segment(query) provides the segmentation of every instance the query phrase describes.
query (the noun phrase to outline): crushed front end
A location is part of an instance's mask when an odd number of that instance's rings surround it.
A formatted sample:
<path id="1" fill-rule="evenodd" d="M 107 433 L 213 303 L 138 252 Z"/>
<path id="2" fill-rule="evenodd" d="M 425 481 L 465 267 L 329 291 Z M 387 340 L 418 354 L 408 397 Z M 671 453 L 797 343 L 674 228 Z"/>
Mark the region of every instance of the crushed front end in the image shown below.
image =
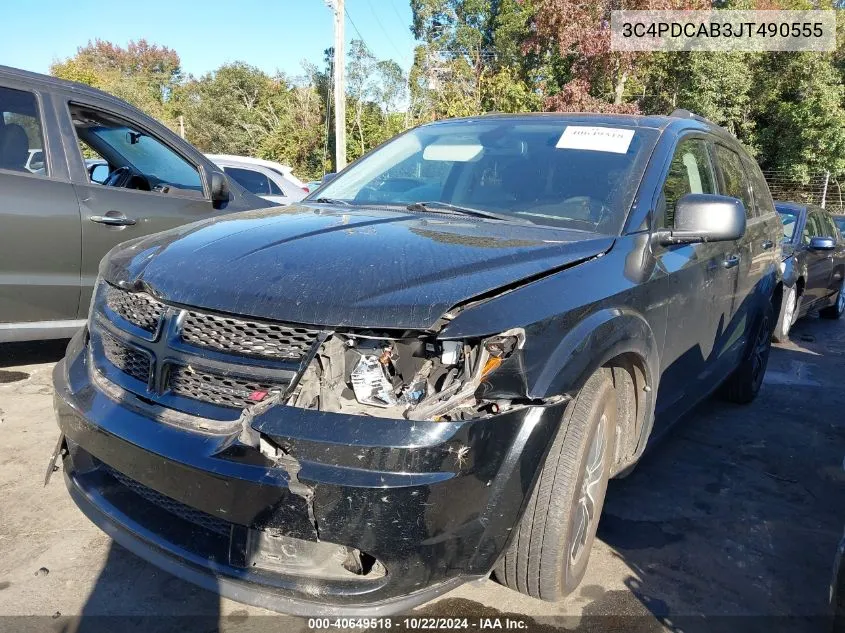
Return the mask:
<path id="1" fill-rule="evenodd" d="M 339 330 L 242 318 L 169 303 L 139 288 L 122 288 L 99 282 L 87 329 L 75 336 L 54 375 L 58 422 L 65 437 L 64 468 L 67 486 L 79 507 L 119 543 L 168 571 L 234 599 L 289 613 L 389 614 L 406 610 L 463 582 L 486 575 L 503 552 L 566 405 L 565 400 L 527 401 L 516 390 L 525 334 L 519 329 L 472 341 L 443 341 L 433 333 Z"/>

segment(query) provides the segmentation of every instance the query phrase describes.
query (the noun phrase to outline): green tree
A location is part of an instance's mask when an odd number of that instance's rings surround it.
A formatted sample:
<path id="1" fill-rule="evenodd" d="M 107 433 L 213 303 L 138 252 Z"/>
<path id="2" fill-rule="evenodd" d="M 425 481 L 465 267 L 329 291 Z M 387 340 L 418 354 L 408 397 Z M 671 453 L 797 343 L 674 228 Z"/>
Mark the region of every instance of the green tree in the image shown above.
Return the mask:
<path id="1" fill-rule="evenodd" d="M 184 117 L 187 139 L 204 151 L 211 153 L 227 153 L 265 158 L 289 164 L 304 177 L 322 176 L 325 132 L 323 101 L 309 77 L 302 83 L 294 82 L 282 75 L 271 77 L 258 68 L 236 61 L 198 79 L 189 79 L 173 93 L 172 112 Z"/>
<path id="2" fill-rule="evenodd" d="M 515 111 L 538 109 L 541 103 L 538 70 L 541 66 L 539 55 L 524 49 L 530 37 L 535 0 L 412 0 L 413 34 L 425 43 L 417 48 L 410 78 L 412 111 L 419 120 L 456 116 L 469 116 L 492 110 Z"/>
<path id="3" fill-rule="evenodd" d="M 55 76 L 87 84 L 105 91 L 125 100 L 172 127 L 175 123 L 167 107 L 168 102 L 174 90 L 178 88 L 182 80 L 181 62 L 177 53 L 168 47 L 152 44 L 143 39 L 129 42 L 125 48 L 107 41 L 98 39 L 79 48 L 74 56 L 51 65 L 50 72 Z"/>
<path id="4" fill-rule="evenodd" d="M 769 85 L 761 105 L 759 128 L 760 161 L 765 168 L 783 170 L 788 176 L 806 183 L 812 176 L 829 169 L 836 177 L 845 173 L 845 111 L 843 107 L 844 93 L 841 76 L 837 71 L 831 55 L 816 53 L 779 53 L 765 56 L 762 60 L 758 76 L 767 78 Z"/>

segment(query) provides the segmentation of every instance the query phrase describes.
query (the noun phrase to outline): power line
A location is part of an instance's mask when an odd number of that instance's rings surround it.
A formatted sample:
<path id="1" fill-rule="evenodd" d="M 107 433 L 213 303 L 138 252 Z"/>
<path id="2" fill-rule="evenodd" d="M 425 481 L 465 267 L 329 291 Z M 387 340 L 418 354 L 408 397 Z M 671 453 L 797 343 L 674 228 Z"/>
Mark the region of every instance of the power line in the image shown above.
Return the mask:
<path id="1" fill-rule="evenodd" d="M 405 24 L 404 20 L 400 14 L 393 1 L 389 0 L 388 0 L 388 4 L 390 5 L 393 10 L 394 14 L 396 15 L 399 20 L 400 23 L 407 27 L 409 25 Z"/>
<path id="2" fill-rule="evenodd" d="M 407 53 L 403 54 L 395 44 L 380 19 L 377 12 L 373 6 L 371 0 L 367 0 L 367 3 L 375 18 L 378 25 L 384 33 L 387 40 L 400 57 L 400 59 L 405 59 L 407 62 L 408 58 Z"/>
<path id="3" fill-rule="evenodd" d="M 366 43 L 366 41 L 364 37 L 359 30 L 352 19 L 351 16 L 346 8 L 344 6 L 344 12 L 346 16 L 349 20 L 353 28 L 358 35 L 360 39 Z"/>

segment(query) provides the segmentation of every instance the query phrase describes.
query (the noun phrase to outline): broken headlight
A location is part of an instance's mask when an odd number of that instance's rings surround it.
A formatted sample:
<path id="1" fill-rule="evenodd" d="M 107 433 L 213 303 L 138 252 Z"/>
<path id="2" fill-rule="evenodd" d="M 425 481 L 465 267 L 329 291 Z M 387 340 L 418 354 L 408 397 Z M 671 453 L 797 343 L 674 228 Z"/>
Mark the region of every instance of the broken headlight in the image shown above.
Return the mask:
<path id="1" fill-rule="evenodd" d="M 383 417 L 404 417 L 411 420 L 445 420 L 473 418 L 499 412 L 501 404 L 484 401 L 477 396 L 478 387 L 513 354 L 524 345 L 524 331 L 520 329 L 476 341 L 441 341 L 421 336 L 396 338 L 351 334 L 336 334 L 326 341 L 287 401 L 289 405 L 322 410 Z"/>

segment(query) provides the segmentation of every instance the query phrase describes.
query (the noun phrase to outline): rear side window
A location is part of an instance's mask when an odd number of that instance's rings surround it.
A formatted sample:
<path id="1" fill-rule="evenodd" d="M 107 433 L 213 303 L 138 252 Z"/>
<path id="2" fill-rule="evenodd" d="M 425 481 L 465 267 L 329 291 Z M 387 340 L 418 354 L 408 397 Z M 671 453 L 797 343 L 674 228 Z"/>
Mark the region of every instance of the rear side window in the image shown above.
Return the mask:
<path id="1" fill-rule="evenodd" d="M 725 186 L 724 194 L 741 200 L 745 206 L 747 218 L 755 217 L 755 208 L 746 174 L 739 155 L 723 146 L 716 145 L 716 157 L 721 169 Z"/>
<path id="2" fill-rule="evenodd" d="M 257 195 L 271 195 L 271 188 L 270 181 L 267 176 L 259 172 L 249 169 L 245 169 L 230 167 L 224 167 L 225 172 L 248 191 Z"/>
<path id="3" fill-rule="evenodd" d="M 774 203 L 767 184 L 757 164 L 749 160 L 745 161 L 746 171 L 750 178 L 753 199 L 755 203 L 758 215 L 766 215 L 775 212 Z"/>
<path id="4" fill-rule="evenodd" d="M 269 181 L 270 193 L 271 195 L 280 196 L 284 196 L 286 195 L 280 188 L 271 178 Z"/>
<path id="5" fill-rule="evenodd" d="M 42 122 L 35 95 L 30 92 L 0 87 L 0 169 L 47 176 L 47 166 L 44 160 Z"/>
<path id="6" fill-rule="evenodd" d="M 665 208 L 663 224 L 663 228 L 673 228 L 675 209 L 678 200 L 686 194 L 711 194 L 716 192 L 714 174 L 706 142 L 700 139 L 688 139 L 679 143 L 672 159 L 662 192 Z"/>

